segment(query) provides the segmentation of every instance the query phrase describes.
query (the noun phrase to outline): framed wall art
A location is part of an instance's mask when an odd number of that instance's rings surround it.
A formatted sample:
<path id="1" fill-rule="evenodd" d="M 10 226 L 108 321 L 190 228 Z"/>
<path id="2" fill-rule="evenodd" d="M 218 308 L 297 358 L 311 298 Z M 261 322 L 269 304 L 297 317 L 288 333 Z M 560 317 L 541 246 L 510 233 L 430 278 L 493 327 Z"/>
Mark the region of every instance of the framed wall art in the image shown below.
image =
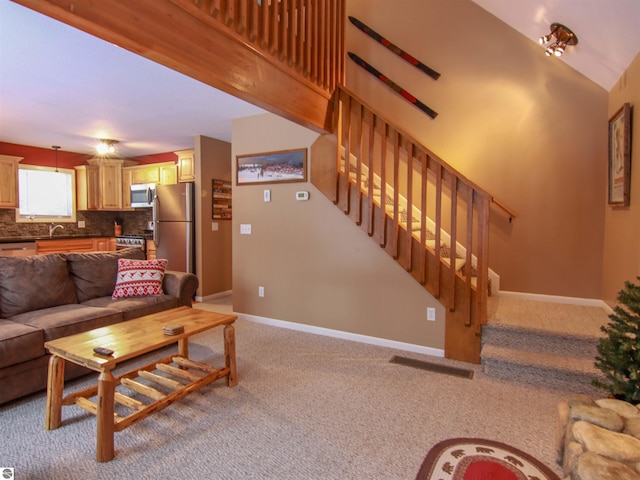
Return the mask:
<path id="1" fill-rule="evenodd" d="M 631 136 L 631 108 L 629 103 L 625 103 L 621 109 L 609 120 L 608 182 L 608 204 L 614 206 L 629 206 L 630 202 Z"/>
<path id="2" fill-rule="evenodd" d="M 217 179 L 212 179 L 212 219 L 228 220 L 232 219 L 232 189 L 231 182 Z"/>
<path id="3" fill-rule="evenodd" d="M 238 155 L 236 158 L 236 175 L 237 185 L 249 185 L 256 184 L 279 183 L 305 182 L 307 179 L 307 148 L 299 149 L 244 155 Z"/>

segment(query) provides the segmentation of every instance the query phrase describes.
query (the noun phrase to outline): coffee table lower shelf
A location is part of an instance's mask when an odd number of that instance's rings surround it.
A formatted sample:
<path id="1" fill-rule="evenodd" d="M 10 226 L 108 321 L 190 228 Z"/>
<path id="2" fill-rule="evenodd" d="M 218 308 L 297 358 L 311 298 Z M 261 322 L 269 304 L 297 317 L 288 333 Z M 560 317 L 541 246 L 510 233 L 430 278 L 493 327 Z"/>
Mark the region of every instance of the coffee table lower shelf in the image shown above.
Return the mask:
<path id="1" fill-rule="evenodd" d="M 125 373 L 114 378 L 114 387 L 120 385 L 142 396 L 152 400 L 150 404 L 116 391 L 114 393 L 114 402 L 133 412 L 124 416 L 114 412 L 113 424 L 113 431 L 118 433 L 134 423 L 160 410 L 193 392 L 221 378 L 228 377 L 230 371 L 229 367 L 217 368 L 179 356 L 174 355 L 163 358 L 145 366 Z M 95 385 L 82 390 L 65 396 L 62 401 L 62 405 L 67 406 L 74 404 L 94 415 L 98 416 L 98 404 L 89 399 L 98 395 L 99 386 Z M 141 383 L 136 379 L 144 379 L 146 383 Z M 153 373 L 154 369 L 165 375 Z M 167 394 L 161 390 L 171 390 Z"/>

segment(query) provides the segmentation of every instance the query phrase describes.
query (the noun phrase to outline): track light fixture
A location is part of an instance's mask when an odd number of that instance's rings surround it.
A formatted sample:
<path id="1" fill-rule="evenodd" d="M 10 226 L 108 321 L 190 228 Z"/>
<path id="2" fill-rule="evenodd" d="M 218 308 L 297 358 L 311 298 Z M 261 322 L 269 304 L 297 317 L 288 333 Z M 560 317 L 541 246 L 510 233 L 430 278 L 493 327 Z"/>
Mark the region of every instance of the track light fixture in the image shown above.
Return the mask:
<path id="1" fill-rule="evenodd" d="M 100 139 L 99 143 L 96 146 L 96 150 L 99 155 L 109 155 L 115 153 L 116 150 L 115 145 L 119 141 L 108 139 Z"/>
<path id="2" fill-rule="evenodd" d="M 550 27 L 550 33 L 546 35 L 542 36 L 538 39 L 539 44 L 545 48 L 545 53 L 548 57 L 553 55 L 559 57 L 563 54 L 567 46 L 575 46 L 578 42 L 577 36 L 567 27 L 558 23 L 553 23 Z"/>

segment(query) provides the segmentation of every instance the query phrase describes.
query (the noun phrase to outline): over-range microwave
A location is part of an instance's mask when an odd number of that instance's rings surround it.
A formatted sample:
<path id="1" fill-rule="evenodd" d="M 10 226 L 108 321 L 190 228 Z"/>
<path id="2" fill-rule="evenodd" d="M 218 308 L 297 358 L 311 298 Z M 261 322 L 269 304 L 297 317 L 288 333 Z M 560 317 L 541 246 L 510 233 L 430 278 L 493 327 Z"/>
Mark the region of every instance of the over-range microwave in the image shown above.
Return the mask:
<path id="1" fill-rule="evenodd" d="M 137 184 L 131 185 L 130 192 L 130 206 L 134 208 L 145 208 L 152 207 L 155 195 L 155 184 Z"/>

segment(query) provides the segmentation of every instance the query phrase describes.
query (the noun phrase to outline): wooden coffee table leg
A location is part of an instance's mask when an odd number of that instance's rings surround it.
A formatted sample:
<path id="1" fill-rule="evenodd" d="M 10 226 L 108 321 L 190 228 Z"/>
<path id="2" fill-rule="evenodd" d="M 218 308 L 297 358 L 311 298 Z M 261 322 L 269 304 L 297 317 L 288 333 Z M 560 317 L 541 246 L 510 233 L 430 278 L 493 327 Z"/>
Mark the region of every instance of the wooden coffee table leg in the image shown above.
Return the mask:
<path id="1" fill-rule="evenodd" d="M 227 378 L 227 385 L 231 387 L 237 385 L 236 359 L 235 346 L 235 332 L 234 325 L 225 325 L 224 332 L 225 365 L 229 368 L 229 374 Z"/>
<path id="2" fill-rule="evenodd" d="M 49 430 L 57 429 L 61 424 L 62 401 L 64 384 L 64 375 L 65 359 L 52 354 L 49 360 L 47 386 L 47 392 L 45 428 Z"/>
<path id="3" fill-rule="evenodd" d="M 114 448 L 114 409 L 115 379 L 110 371 L 105 371 L 99 374 L 98 383 L 97 414 L 96 454 L 97 462 L 106 462 L 111 460 L 115 457 Z"/>
<path id="4" fill-rule="evenodd" d="M 188 338 L 185 338 L 178 340 L 178 354 L 183 357 L 185 358 L 189 358 L 188 354 L 189 346 L 189 340 Z"/>

